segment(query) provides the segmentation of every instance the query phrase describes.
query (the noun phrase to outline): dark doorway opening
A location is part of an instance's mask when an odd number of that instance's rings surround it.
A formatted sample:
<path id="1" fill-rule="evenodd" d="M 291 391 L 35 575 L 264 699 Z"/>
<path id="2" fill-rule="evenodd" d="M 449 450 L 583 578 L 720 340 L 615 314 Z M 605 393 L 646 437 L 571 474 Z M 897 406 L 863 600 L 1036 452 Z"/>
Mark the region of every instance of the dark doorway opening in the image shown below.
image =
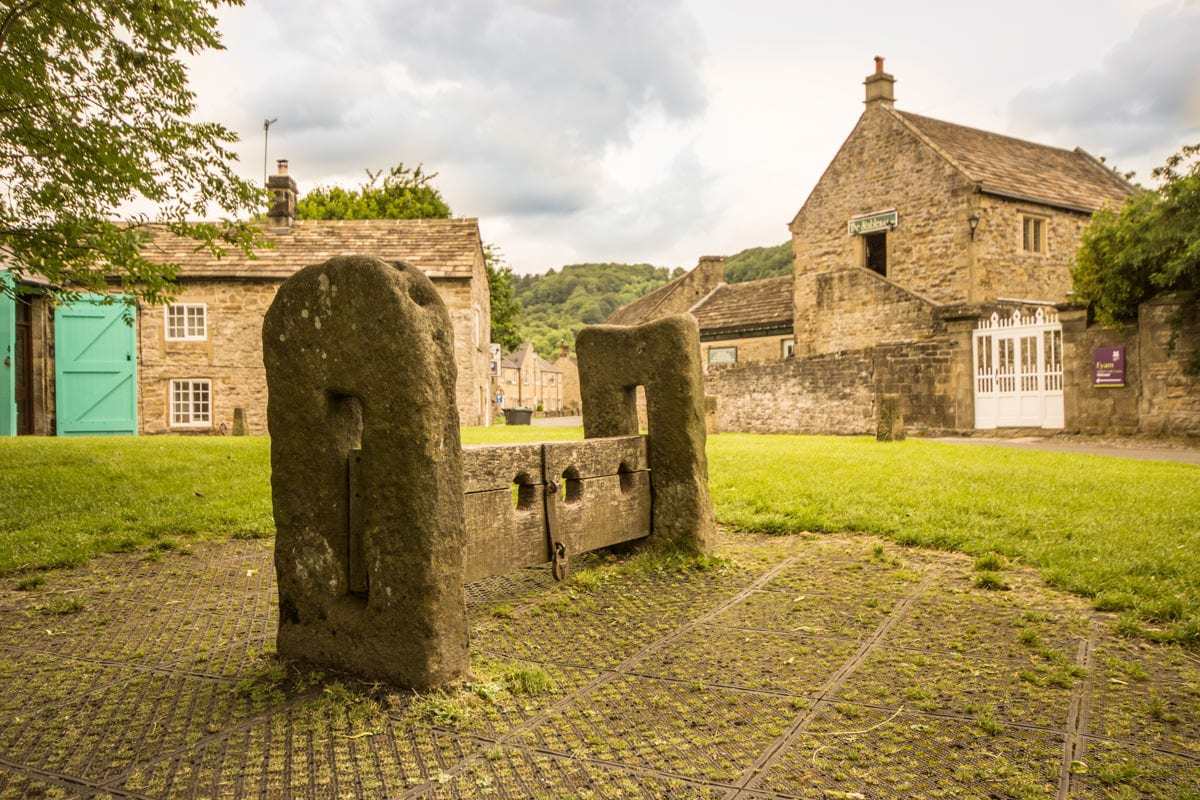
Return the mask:
<path id="1" fill-rule="evenodd" d="M 28 300 L 18 298 L 16 304 L 14 362 L 15 395 L 17 410 L 17 435 L 32 435 L 34 431 L 33 405 L 32 342 L 32 316 L 31 305 Z"/>
<path id="2" fill-rule="evenodd" d="M 867 234 L 863 237 L 864 245 L 864 258 L 865 266 L 883 276 L 887 276 L 887 235 L 885 231 Z"/>

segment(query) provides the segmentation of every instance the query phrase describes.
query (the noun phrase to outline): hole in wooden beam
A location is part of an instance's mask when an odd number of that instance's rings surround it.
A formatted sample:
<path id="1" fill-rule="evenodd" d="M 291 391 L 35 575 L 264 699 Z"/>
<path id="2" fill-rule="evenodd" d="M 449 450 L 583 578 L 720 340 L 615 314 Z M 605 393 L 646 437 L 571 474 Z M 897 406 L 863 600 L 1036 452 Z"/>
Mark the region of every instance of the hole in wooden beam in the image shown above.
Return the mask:
<path id="1" fill-rule="evenodd" d="M 520 472 L 514 477 L 512 490 L 513 496 L 514 508 L 519 511 L 531 510 L 534 506 L 536 494 L 535 485 L 529 474 L 525 472 Z"/>
<path id="2" fill-rule="evenodd" d="M 575 467 L 568 467 L 562 474 L 562 491 L 564 501 L 569 504 L 578 502 L 582 499 L 583 489 L 583 484 L 578 471 Z"/>
<path id="3" fill-rule="evenodd" d="M 620 490 L 624 495 L 634 490 L 635 484 L 634 471 L 627 462 L 622 461 L 619 466 L 618 471 Z"/>

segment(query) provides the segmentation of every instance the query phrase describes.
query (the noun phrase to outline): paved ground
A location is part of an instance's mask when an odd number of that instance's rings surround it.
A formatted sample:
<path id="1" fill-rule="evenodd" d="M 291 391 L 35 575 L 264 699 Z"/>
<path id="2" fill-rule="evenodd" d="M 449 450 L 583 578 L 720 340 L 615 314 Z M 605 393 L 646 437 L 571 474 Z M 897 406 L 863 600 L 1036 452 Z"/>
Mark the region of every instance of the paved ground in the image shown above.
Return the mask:
<path id="1" fill-rule="evenodd" d="M 1200 464 L 1200 446 L 1177 443 L 1157 443 L 1143 439 L 1131 438 L 1123 440 L 1077 438 L 1041 437 L 994 438 L 974 436 L 970 437 L 937 437 L 932 440 L 945 443 L 968 445 L 986 445 L 1079 454 L 1110 456 L 1146 460 L 1175 461 L 1185 463 Z"/>
<path id="2" fill-rule="evenodd" d="M 866 537 L 729 537 L 721 549 L 729 564 L 699 573 L 655 572 L 635 563 L 595 565 L 567 584 L 553 585 L 542 569 L 470 586 L 474 682 L 454 692 L 423 697 L 281 666 L 270 653 L 276 614 L 269 540 L 197 546 L 191 554 L 165 553 L 158 562 L 134 554 L 101 558 L 85 569 L 51 574 L 44 588 L 18 592 L 7 578 L 0 602 L 0 797 L 409 798 L 1060 798 L 1200 798 L 1200 662 L 1193 653 L 1117 638 L 1110 619 L 1094 616 L 1082 601 L 1046 590 L 1035 577 L 1004 571 L 1008 592 L 977 589 L 969 560 L 880 544 Z"/>
<path id="3" fill-rule="evenodd" d="M 532 421 L 532 425 L 540 427 L 583 427 L 582 416 L 563 416 L 561 417 L 534 417 Z"/>

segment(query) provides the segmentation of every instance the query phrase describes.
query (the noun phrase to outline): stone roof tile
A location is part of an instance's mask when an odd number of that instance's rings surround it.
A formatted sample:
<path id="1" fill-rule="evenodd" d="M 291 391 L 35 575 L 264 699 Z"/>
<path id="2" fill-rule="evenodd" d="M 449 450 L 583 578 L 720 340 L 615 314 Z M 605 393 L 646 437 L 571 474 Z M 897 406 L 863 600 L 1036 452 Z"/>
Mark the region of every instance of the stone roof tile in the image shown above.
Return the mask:
<path id="1" fill-rule="evenodd" d="M 722 284 L 692 311 L 702 332 L 717 331 L 731 331 L 790 326 L 793 320 L 793 278 L 789 275 L 733 284 Z"/>
<path id="2" fill-rule="evenodd" d="M 898 116 L 934 144 L 987 193 L 1001 194 L 1055 206 L 1094 211 L 1108 204 L 1119 205 L 1135 190 L 1129 183 L 1081 149 L 1067 150 L 896 110 Z"/>
<path id="3" fill-rule="evenodd" d="M 152 242 L 146 247 L 146 256 L 152 260 L 179 264 L 181 278 L 286 278 L 308 265 L 322 262 L 333 256 L 352 254 L 374 256 L 387 261 L 403 261 L 425 273 L 430 278 L 471 278 L 478 259 L 483 258 L 477 219 L 427 219 L 422 220 L 298 220 L 289 228 L 263 228 L 263 235 L 275 246 L 256 250 L 254 259 L 234 250 L 219 258 L 198 247 L 194 240 L 176 236 L 161 228 L 154 229 Z"/>

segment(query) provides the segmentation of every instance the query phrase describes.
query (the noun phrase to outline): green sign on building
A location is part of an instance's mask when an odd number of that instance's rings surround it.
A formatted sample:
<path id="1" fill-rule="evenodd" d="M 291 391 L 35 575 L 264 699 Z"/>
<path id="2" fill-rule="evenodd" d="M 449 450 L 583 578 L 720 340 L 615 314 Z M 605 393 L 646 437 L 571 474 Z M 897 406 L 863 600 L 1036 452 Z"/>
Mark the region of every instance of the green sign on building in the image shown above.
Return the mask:
<path id="1" fill-rule="evenodd" d="M 886 211 L 877 212 L 852 218 L 848 223 L 849 235 L 862 235 L 895 228 L 898 224 L 898 212 L 894 209 Z"/>

